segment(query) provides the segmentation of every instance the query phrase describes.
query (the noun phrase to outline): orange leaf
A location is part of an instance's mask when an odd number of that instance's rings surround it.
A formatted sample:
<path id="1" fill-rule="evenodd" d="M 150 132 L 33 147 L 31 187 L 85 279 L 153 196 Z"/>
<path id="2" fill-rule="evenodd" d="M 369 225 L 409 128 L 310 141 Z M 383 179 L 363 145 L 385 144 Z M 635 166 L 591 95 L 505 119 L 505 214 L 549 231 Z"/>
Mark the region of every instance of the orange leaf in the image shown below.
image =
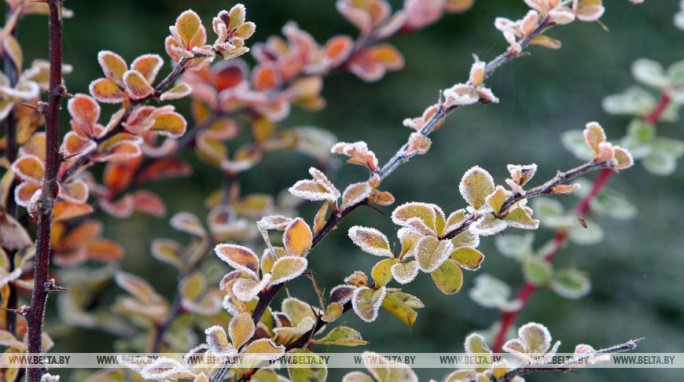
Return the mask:
<path id="1" fill-rule="evenodd" d="M 59 197 L 69 202 L 81 204 L 85 203 L 87 201 L 89 194 L 89 189 L 86 183 L 80 179 L 71 182 L 67 184 L 60 184 L 59 191 Z"/>
<path id="2" fill-rule="evenodd" d="M 124 75 L 124 81 L 127 91 L 131 98 L 137 100 L 142 99 L 154 94 L 154 89 L 144 77 L 139 72 L 132 70 L 128 70 Z"/>
<path id="3" fill-rule="evenodd" d="M 60 201 L 55 204 L 53 212 L 53 221 L 58 221 L 70 219 L 88 214 L 93 212 L 93 208 L 87 204 L 78 204 L 65 201 Z"/>
<path id="4" fill-rule="evenodd" d="M 159 217 L 163 217 L 165 215 L 166 211 L 165 205 L 161 199 L 155 194 L 151 192 L 142 190 L 144 191 L 138 191 L 133 194 L 134 206 L 135 210 Z"/>
<path id="5" fill-rule="evenodd" d="M 33 155 L 25 155 L 16 160 L 12 165 L 12 170 L 23 180 L 33 183 L 40 184 L 44 176 L 45 170 L 43 161 L 39 158 Z"/>
<path id="6" fill-rule="evenodd" d="M 343 62 L 351 52 L 353 45 L 353 41 L 350 37 L 346 36 L 335 36 L 328 41 L 324 47 L 325 55 L 330 61 L 331 66 L 336 66 Z"/>
<path id="7" fill-rule="evenodd" d="M 117 84 L 122 84 L 123 76 L 127 68 L 127 64 L 122 57 L 115 53 L 110 51 L 100 51 L 98 54 L 98 61 L 103 70 L 103 71 L 107 78 L 114 80 Z"/>
<path id="8" fill-rule="evenodd" d="M 124 250 L 119 244 L 112 240 L 108 239 L 101 239 L 88 244 L 86 248 L 87 255 L 89 259 L 102 262 L 112 262 L 120 260 L 124 255 Z"/>
<path id="9" fill-rule="evenodd" d="M 102 209 L 109 214 L 115 217 L 122 218 L 129 217 L 133 212 L 133 199 L 131 195 L 126 195 L 115 202 L 109 200 L 103 199 L 99 199 L 99 204 Z"/>
<path id="10" fill-rule="evenodd" d="M 23 207 L 28 207 L 29 204 L 32 197 L 36 191 L 40 190 L 41 186 L 37 184 L 26 182 L 22 182 L 15 190 L 14 197 L 17 204 Z"/>
<path id="11" fill-rule="evenodd" d="M 76 157 L 91 151 L 97 147 L 96 143 L 89 139 L 81 137 L 80 135 L 72 131 L 66 134 L 63 140 L 60 152 L 68 158 L 72 159 Z"/>
<path id="12" fill-rule="evenodd" d="M 255 90 L 260 91 L 268 90 L 277 86 L 281 83 L 281 77 L 279 73 L 272 67 L 267 66 L 263 65 L 259 65 L 254 71 L 252 80 L 254 85 Z"/>
<path id="13" fill-rule="evenodd" d="M 100 116 L 100 106 L 94 99 L 86 95 L 78 94 L 69 100 L 67 108 L 72 118 L 80 119 L 93 124 L 97 122 Z"/>
<path id="14" fill-rule="evenodd" d="M 153 162 L 141 172 L 137 179 L 137 183 L 142 183 L 147 181 L 158 180 L 167 178 L 187 176 L 191 174 L 192 168 L 186 163 L 176 158 L 171 158 L 169 159 L 160 159 Z"/>
<path id="15" fill-rule="evenodd" d="M 145 54 L 135 59 L 131 65 L 131 69 L 136 71 L 140 73 L 149 83 L 153 82 L 157 75 L 159 70 L 163 64 L 163 59 L 159 55 L 153 54 Z"/>
<path id="16" fill-rule="evenodd" d="M 200 31 L 202 28 L 200 17 L 192 10 L 187 10 L 180 15 L 177 19 L 175 25 L 176 31 L 178 35 L 184 43 L 186 49 L 192 48 L 191 42 Z"/>
<path id="17" fill-rule="evenodd" d="M 154 131 L 162 135 L 168 136 L 173 138 L 177 138 L 183 135 L 186 131 L 187 123 L 183 116 L 175 112 L 170 112 L 155 116 L 155 121 L 149 131 Z"/>
<path id="18" fill-rule="evenodd" d="M 105 169 L 103 179 L 104 177 L 104 184 L 107 188 L 110 195 L 115 195 L 128 188 L 140 163 L 139 157 L 132 160 L 112 162 L 108 163 Z"/>
<path id="19" fill-rule="evenodd" d="M 313 235 L 309 226 L 300 218 L 295 218 L 289 225 L 285 231 L 283 239 L 284 245 L 288 252 L 296 256 L 305 256 L 312 245 Z"/>
<path id="20" fill-rule="evenodd" d="M 119 87 L 112 79 L 102 78 L 92 81 L 89 86 L 89 91 L 92 96 L 99 101 L 105 103 L 118 103 L 123 102 L 125 93 Z"/>

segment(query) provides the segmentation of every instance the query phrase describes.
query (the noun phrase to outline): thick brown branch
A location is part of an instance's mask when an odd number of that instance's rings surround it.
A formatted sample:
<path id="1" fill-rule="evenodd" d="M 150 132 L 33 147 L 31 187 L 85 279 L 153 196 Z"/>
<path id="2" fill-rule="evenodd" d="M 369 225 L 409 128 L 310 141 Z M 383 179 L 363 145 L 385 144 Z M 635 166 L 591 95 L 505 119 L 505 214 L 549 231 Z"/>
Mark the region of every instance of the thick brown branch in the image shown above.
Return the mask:
<path id="1" fill-rule="evenodd" d="M 62 83 L 62 27 L 61 0 L 48 0 L 49 16 L 50 51 L 49 56 L 50 63 L 49 76 L 49 92 L 45 118 L 46 122 L 45 173 L 37 208 L 39 223 L 37 234 L 36 252 L 34 264 L 34 284 L 30 308 L 27 319 L 28 325 L 28 352 L 34 354 L 42 353 L 42 337 L 45 311 L 48 295 L 53 285 L 49 280 L 51 223 L 54 201 L 58 192 L 57 176 L 60 163 L 59 148 L 59 114 L 64 91 Z M 39 382 L 43 373 L 43 369 L 29 367 L 26 371 L 26 382 Z"/>

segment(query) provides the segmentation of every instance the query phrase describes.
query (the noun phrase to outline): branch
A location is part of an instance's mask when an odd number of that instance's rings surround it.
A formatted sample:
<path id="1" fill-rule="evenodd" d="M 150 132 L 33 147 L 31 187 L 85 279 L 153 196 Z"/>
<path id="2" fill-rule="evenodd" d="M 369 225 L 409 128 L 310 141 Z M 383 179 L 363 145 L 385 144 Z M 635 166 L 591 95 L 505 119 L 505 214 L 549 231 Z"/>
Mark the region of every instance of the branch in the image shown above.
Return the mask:
<path id="1" fill-rule="evenodd" d="M 519 315 L 538 288 L 536 285 L 526 281 L 521 288 L 516 299 L 521 302 L 520 307 L 514 311 L 502 312 L 501 317 L 501 324 L 495 338 L 492 348 L 494 352 L 498 352 L 502 347 L 506 340 L 506 336 L 509 330 L 516 321 Z M 575 207 L 575 212 L 578 217 L 583 217 L 588 213 L 591 202 L 596 198 L 615 172 L 607 168 L 601 171 L 595 179 L 589 193 L 580 200 Z M 552 248 L 542 258 L 550 264 L 566 243 L 568 239 L 568 233 L 564 230 L 558 230 L 554 236 Z M 644 119 L 650 123 L 656 123 L 671 101 L 668 95 L 662 94 L 655 107 Z"/>
<path id="2" fill-rule="evenodd" d="M 48 295 L 54 286 L 54 280 L 48 280 L 50 260 L 50 243 L 52 216 L 54 201 L 58 192 L 57 176 L 60 163 L 59 148 L 59 119 L 60 105 L 65 90 L 62 84 L 62 29 L 61 0 L 48 0 L 49 14 L 49 58 L 50 62 L 48 103 L 45 110 L 46 128 L 46 168 L 36 213 L 39 219 L 34 270 L 34 284 L 30 308 L 27 319 L 28 325 L 28 353 L 37 354 L 42 353 L 42 339 L 45 310 Z M 26 368 L 26 382 L 39 382 L 44 370 L 39 368 Z"/>

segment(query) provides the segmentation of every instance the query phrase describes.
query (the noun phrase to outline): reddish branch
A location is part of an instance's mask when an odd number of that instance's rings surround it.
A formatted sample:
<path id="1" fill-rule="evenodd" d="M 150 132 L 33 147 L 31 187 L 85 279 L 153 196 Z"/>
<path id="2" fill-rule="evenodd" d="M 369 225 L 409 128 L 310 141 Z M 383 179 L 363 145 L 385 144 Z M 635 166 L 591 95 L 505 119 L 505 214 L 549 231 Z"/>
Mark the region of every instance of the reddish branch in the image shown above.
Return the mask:
<path id="1" fill-rule="evenodd" d="M 49 58 L 50 62 L 48 103 L 44 110 L 46 122 L 46 163 L 45 174 L 37 207 L 37 214 L 39 219 L 34 270 L 34 284 L 30 308 L 27 319 L 28 323 L 28 352 L 32 354 L 41 353 L 43 349 L 41 345 L 46 304 L 49 292 L 54 288 L 54 280 L 49 280 L 50 250 L 50 239 L 53 207 L 58 191 L 58 182 L 57 176 L 60 163 L 59 148 L 59 118 L 60 106 L 64 91 L 62 83 L 62 27 L 61 0 L 48 0 L 49 12 L 49 43 L 50 47 Z M 43 373 L 43 369 L 37 368 L 28 368 L 26 374 L 26 382 L 39 382 Z"/>
<path id="2" fill-rule="evenodd" d="M 501 323 L 498 331 L 495 337 L 492 348 L 494 352 L 500 352 L 502 347 L 506 340 L 506 336 L 511 327 L 514 325 L 519 315 L 533 295 L 539 288 L 527 280 L 522 286 L 516 298 L 520 303 L 520 307 L 514 311 L 502 312 L 501 317 Z M 591 202 L 598 196 L 607 183 L 615 173 L 612 169 L 607 168 L 602 170 L 596 177 L 588 194 L 583 197 L 575 207 L 575 212 L 578 218 L 584 217 L 589 211 Z M 568 241 L 568 232 L 565 230 L 558 230 L 554 236 L 552 248 L 543 256 L 543 260 L 548 263 L 552 263 L 555 257 Z M 660 118 L 662 114 L 672 101 L 668 95 L 662 94 L 654 108 L 644 119 L 647 123 L 656 123 Z"/>

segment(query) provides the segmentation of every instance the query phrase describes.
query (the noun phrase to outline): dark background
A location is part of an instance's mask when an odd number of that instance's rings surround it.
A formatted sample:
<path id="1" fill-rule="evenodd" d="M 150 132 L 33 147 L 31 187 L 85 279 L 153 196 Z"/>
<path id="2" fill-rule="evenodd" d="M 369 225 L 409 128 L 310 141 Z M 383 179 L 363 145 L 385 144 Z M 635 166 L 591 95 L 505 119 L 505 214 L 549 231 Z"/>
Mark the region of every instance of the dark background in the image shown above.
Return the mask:
<path id="1" fill-rule="evenodd" d="M 469 107 L 457 111 L 433 137 L 432 151 L 397 170 L 383 185 L 395 194 L 398 204 L 413 200 L 438 203 L 447 213 L 464 205 L 456 187 L 463 173 L 475 163 L 489 170 L 498 182 L 504 181 L 507 163 L 538 163 L 538 182 L 579 163 L 560 143 L 560 132 L 582 128 L 587 121 L 600 121 L 610 137 L 622 137 L 629 118 L 606 115 L 600 105 L 602 98 L 634 85 L 629 66 L 636 58 L 647 57 L 668 65 L 684 58 L 683 33 L 671 24 L 679 1 L 651 0 L 637 7 L 625 0 L 607 0 L 604 21 L 609 33 L 596 24 L 578 23 L 555 29 L 549 34 L 563 41 L 561 51 L 532 47 L 530 56 L 510 63 L 496 73 L 489 84 L 501 101 L 499 105 Z M 558 256 L 557 264 L 572 265 L 587 271 L 594 285 L 589 297 L 568 301 L 546 290 L 536 294 L 518 322 L 537 321 L 548 326 L 554 338 L 564 341 L 560 351 L 571 352 L 576 343 L 589 343 L 598 348 L 644 336 L 639 352 L 684 352 L 684 266 L 681 209 L 684 172 L 680 169 L 668 177 L 653 176 L 638 166 L 613 179 L 609 186 L 626 194 L 639 211 L 638 217 L 630 221 L 598 220 L 608 235 L 600 244 L 588 247 L 571 245 Z M 365 140 L 384 163 L 405 140 L 410 131 L 401 126 L 402 119 L 419 115 L 425 107 L 435 102 L 439 90 L 466 79 L 474 52 L 487 61 L 507 48 L 505 42 L 492 23 L 496 16 L 518 19 L 527 11 L 523 1 L 477 0 L 473 9 L 462 15 L 446 15 L 440 22 L 416 34 L 390 39 L 405 55 L 406 67 L 371 85 L 343 73 L 327 79 L 323 93 L 329 104 L 323 112 L 312 113 L 296 110 L 280 125 L 284 128 L 312 125 L 330 130 L 342 141 Z M 189 7 L 201 14 L 206 25 L 219 10 L 231 8 L 232 2 L 203 0 L 183 1 L 162 0 L 72 1 L 65 3 L 76 15 L 65 22 L 65 60 L 76 68 L 66 79 L 69 92 L 87 92 L 87 84 L 102 74 L 95 58 L 99 49 L 114 50 L 130 61 L 142 53 L 158 53 L 165 57 L 163 41 L 178 14 Z M 359 329 L 375 351 L 461 352 L 463 339 L 470 331 L 486 329 L 498 318 L 498 312 L 475 305 L 466 295 L 477 273 L 466 273 L 463 291 L 455 296 L 443 296 L 424 274 L 406 288 L 427 303 L 413 328 L 407 328 L 384 310 L 374 324 L 363 324 L 350 313 L 340 320 Z M 264 40 L 291 19 L 322 42 L 337 33 L 354 34 L 353 28 L 337 15 L 333 1 L 246 1 L 248 19 L 257 23 L 257 31 L 248 44 Z M 152 259 L 149 250 L 151 238 L 175 236 L 180 242 L 188 239 L 168 229 L 168 220 L 137 215 L 124 221 L 109 219 L 106 235 L 120 240 L 128 250 L 121 268 L 143 276 L 162 293 L 171 297 L 176 280 L 174 271 Z M 388 218 L 391 209 L 384 208 L 384 215 L 368 210 L 356 212 L 309 257 L 322 285 L 329 289 L 356 268 L 369 271 L 373 259 L 352 246 L 344 231 L 355 223 L 377 227 L 393 239 L 395 227 Z M 293 152 L 272 155 L 243 178 L 243 192 L 277 193 L 305 176 L 313 161 Z M 212 168 L 197 168 L 190 181 L 163 181 L 150 188 L 167 199 L 170 214 L 188 210 L 204 217 L 203 197 L 221 185 L 220 175 Z M 613 380 L 678 381 L 681 371 L 639 369 L 635 370 L 586 370 L 579 375 L 530 377 L 535 380 L 551 378 L 588 381 Z M 56 351 L 111 351 L 113 338 L 96 331 L 75 329 L 58 331 Z M 508 281 L 516 291 L 523 280 L 518 265 L 495 251 L 492 238 L 484 238 L 481 250 L 488 256 L 480 270 Z M 46 19 L 34 16 L 23 23 L 20 35 L 28 58 L 46 57 Z M 363 169 L 344 167 L 336 178 L 337 187 L 366 178 Z M 660 135 L 684 139 L 681 122 L 659 124 Z M 313 303 L 307 281 L 290 286 L 291 292 Z M 417 370 L 421 379 L 442 379 L 448 370 Z M 541 245 L 551 233 L 539 230 L 535 244 Z M 570 197 L 561 201 L 569 208 L 577 201 Z M 304 209 L 303 216 L 309 220 L 314 210 Z M 229 270 L 216 262 L 217 274 Z M 180 101 L 179 108 L 187 111 L 188 101 Z"/>

